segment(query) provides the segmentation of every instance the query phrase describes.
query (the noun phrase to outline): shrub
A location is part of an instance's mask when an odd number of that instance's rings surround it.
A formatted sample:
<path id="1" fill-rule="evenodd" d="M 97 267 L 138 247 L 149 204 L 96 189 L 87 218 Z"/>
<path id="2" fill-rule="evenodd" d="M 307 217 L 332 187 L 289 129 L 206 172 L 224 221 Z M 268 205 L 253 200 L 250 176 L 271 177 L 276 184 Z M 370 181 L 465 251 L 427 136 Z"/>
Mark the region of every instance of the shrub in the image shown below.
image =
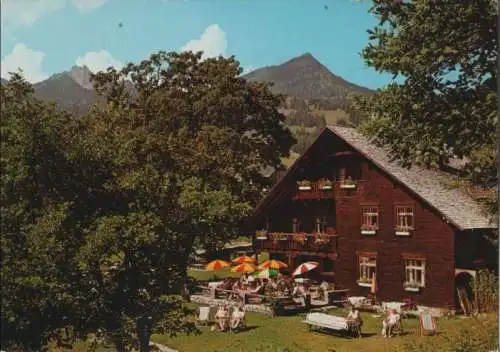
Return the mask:
<path id="1" fill-rule="evenodd" d="M 498 312 L 498 282 L 497 277 L 492 271 L 484 270 L 479 270 L 475 278 L 472 282 L 472 288 L 474 295 L 474 307 L 479 313 Z"/>

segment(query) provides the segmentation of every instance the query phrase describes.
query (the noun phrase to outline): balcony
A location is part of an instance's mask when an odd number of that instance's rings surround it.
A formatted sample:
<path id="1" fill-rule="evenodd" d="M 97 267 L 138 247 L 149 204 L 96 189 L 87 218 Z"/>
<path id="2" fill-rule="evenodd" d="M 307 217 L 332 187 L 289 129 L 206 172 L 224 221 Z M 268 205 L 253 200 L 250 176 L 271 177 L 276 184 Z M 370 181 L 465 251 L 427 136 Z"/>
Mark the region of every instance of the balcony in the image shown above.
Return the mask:
<path id="1" fill-rule="evenodd" d="M 261 251 L 282 252 L 297 252 L 305 254 L 322 252 L 323 253 L 336 254 L 337 250 L 337 236 L 334 234 L 321 233 L 323 234 L 299 233 L 287 233 L 273 232 L 265 234 L 265 231 L 258 231 L 253 241 L 254 249 Z"/>
<path id="2" fill-rule="evenodd" d="M 297 182 L 297 190 L 293 200 L 308 200 L 329 199 L 333 199 L 337 197 L 353 197 L 361 195 L 363 193 L 364 187 L 367 181 L 365 180 L 352 180 L 332 181 L 328 180 L 312 181 L 305 180 Z"/>

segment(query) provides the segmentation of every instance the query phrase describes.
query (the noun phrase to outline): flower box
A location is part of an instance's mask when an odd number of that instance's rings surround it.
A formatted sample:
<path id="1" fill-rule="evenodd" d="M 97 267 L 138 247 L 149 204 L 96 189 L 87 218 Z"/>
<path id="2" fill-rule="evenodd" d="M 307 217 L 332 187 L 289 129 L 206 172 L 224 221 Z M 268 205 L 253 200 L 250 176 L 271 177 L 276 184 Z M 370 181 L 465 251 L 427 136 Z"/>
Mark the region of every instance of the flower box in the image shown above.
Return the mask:
<path id="1" fill-rule="evenodd" d="M 304 191 L 310 190 L 312 189 L 312 185 L 310 181 L 307 180 L 297 181 L 298 188 L 299 190 Z"/>
<path id="2" fill-rule="evenodd" d="M 366 235 L 375 235 L 377 230 L 375 228 L 369 229 L 371 228 L 361 228 L 361 234 Z"/>
<path id="3" fill-rule="evenodd" d="M 358 286 L 363 287 L 370 287 L 372 286 L 372 282 L 370 281 L 358 280 L 357 282 Z"/>
<path id="4" fill-rule="evenodd" d="M 273 235 L 273 239 L 279 241 L 285 241 L 289 238 L 283 233 L 274 233 Z"/>
<path id="5" fill-rule="evenodd" d="M 306 239 L 306 235 L 301 233 L 297 233 L 299 234 L 294 234 L 293 239 L 296 242 L 302 244 L 304 244 Z"/>
<path id="6" fill-rule="evenodd" d="M 343 189 L 355 189 L 357 186 L 357 181 L 349 179 L 344 180 L 340 181 L 340 188 Z"/>
<path id="7" fill-rule="evenodd" d="M 404 290 L 410 292 L 419 292 L 421 287 L 414 284 L 404 284 Z"/>
<path id="8" fill-rule="evenodd" d="M 326 179 L 320 179 L 322 180 L 318 181 L 318 186 L 320 190 L 329 190 L 333 189 L 333 184 L 330 180 Z"/>
<path id="9" fill-rule="evenodd" d="M 267 232 L 268 231 L 262 230 L 260 231 L 256 231 L 256 239 L 261 240 L 266 240 L 268 239 Z"/>
<path id="10" fill-rule="evenodd" d="M 395 231 L 395 235 L 400 236 L 410 236 L 410 230 L 408 229 L 396 229 Z"/>
<path id="11" fill-rule="evenodd" d="M 314 244 L 317 245 L 324 245 L 329 243 L 330 242 L 330 238 L 327 234 L 321 233 L 315 233 L 313 234 L 314 240 Z"/>

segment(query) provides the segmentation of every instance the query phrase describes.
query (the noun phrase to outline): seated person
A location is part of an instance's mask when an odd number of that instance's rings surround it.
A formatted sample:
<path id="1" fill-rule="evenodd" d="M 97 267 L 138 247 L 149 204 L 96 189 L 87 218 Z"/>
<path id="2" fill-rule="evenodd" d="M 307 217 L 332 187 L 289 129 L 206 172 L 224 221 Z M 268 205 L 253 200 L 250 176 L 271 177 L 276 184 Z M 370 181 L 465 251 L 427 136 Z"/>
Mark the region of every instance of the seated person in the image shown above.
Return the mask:
<path id="1" fill-rule="evenodd" d="M 264 287 L 264 286 L 260 284 L 259 283 L 256 287 L 251 289 L 249 293 L 260 294 Z"/>
<path id="2" fill-rule="evenodd" d="M 304 297 L 306 295 L 306 291 L 304 287 L 304 285 L 300 284 L 294 287 L 292 292 L 292 296 L 297 297 L 295 296 Z"/>
<path id="3" fill-rule="evenodd" d="M 384 318 L 383 324 L 382 335 L 385 337 L 391 337 L 395 326 L 399 325 L 401 323 L 401 319 L 400 314 L 397 313 L 395 309 L 390 309 L 388 315 L 385 320 Z"/>
<path id="4" fill-rule="evenodd" d="M 245 313 L 244 308 L 239 308 L 241 307 L 236 306 L 232 314 L 231 319 L 231 327 L 232 329 L 236 329 L 240 327 L 246 326 L 245 319 Z"/>
<path id="5" fill-rule="evenodd" d="M 215 316 L 216 321 L 218 324 L 221 331 L 225 331 L 227 327 L 228 313 L 229 313 L 226 306 L 224 305 L 222 306 L 220 306 Z"/>
<path id="6" fill-rule="evenodd" d="M 329 283 L 325 281 L 322 281 L 321 285 L 320 283 L 320 289 L 324 291 L 327 291 L 329 288 Z"/>

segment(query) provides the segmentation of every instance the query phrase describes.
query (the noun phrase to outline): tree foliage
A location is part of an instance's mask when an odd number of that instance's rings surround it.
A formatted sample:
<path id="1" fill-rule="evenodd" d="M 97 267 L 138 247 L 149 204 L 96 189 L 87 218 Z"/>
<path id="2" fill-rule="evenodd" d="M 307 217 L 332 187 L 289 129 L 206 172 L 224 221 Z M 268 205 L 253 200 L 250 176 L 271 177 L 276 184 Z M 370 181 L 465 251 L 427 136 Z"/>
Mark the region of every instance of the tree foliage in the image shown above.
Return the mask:
<path id="1" fill-rule="evenodd" d="M 496 181 L 495 133 L 497 120 L 496 87 L 497 37 L 497 2 L 493 0 L 456 1 L 450 0 L 417 0 L 413 1 L 375 0 L 370 11 L 379 21 L 375 28 L 369 30 L 370 42 L 361 54 L 368 65 L 379 71 L 393 74 L 401 83 L 393 82 L 373 96 L 364 100 L 361 108 L 371 119 L 364 127 L 365 132 L 375 136 L 382 143 L 390 148 L 395 156 L 406 164 L 417 163 L 432 167 L 442 167 L 451 157 L 467 158 L 469 178 L 475 182 L 490 184 Z"/>
<path id="2" fill-rule="evenodd" d="M 185 283 L 187 262 L 195 241 L 206 244 L 223 243 L 238 235 L 242 220 L 260 197 L 263 188 L 270 182 L 259 173 L 267 166 L 279 167 L 281 156 L 286 156 L 294 140 L 283 124 L 284 116 L 277 111 L 282 98 L 272 94 L 267 85 L 248 82 L 240 77 L 241 69 L 234 58 L 217 58 L 201 61 L 201 53 L 160 53 L 138 64 L 131 64 L 119 71 L 112 69 L 94 76 L 94 87 L 108 99 L 105 108 L 94 107 L 87 117 L 76 119 L 34 99 L 31 87 L 17 75 L 2 88 L 2 185 L 2 345 L 21 350 L 41 349 L 64 328 L 69 328 L 75 338 L 84 338 L 99 331 L 121 351 L 129 350 L 139 339 L 142 350 L 147 350 L 150 332 L 173 333 L 193 328 L 179 295 L 181 286 Z"/>

